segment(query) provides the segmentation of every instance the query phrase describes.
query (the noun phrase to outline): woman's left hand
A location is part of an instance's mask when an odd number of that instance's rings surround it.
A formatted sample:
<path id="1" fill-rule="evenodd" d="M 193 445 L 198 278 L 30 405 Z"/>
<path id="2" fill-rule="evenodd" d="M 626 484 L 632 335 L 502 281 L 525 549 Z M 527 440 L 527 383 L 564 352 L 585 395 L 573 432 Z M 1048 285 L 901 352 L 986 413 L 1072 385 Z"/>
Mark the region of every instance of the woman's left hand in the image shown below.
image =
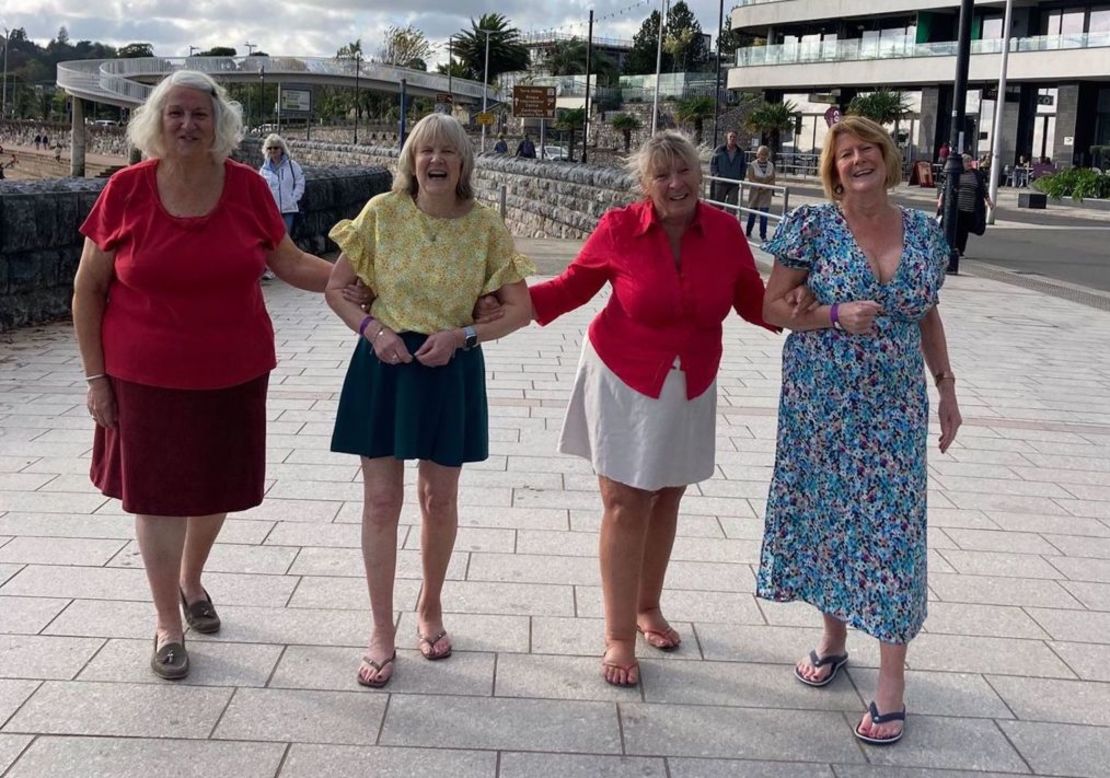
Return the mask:
<path id="1" fill-rule="evenodd" d="M 365 310 L 368 305 L 373 301 L 374 297 L 369 288 L 365 286 L 361 280 L 356 278 L 354 282 L 342 288 L 341 293 L 344 299 L 350 302 L 357 304 Z"/>
<path id="2" fill-rule="evenodd" d="M 806 284 L 801 284 L 788 292 L 784 298 L 785 302 L 790 305 L 792 309 L 791 316 L 793 318 L 809 313 L 821 306 L 816 297 Z"/>
<path id="3" fill-rule="evenodd" d="M 461 330 L 448 330 L 432 333 L 413 356 L 422 364 L 429 367 L 436 367 L 446 365 L 452 358 L 455 352 L 462 344 L 460 338 Z"/>
<path id="4" fill-rule="evenodd" d="M 942 390 L 938 406 L 938 414 L 941 430 L 939 442 L 939 449 L 941 453 L 945 453 L 955 439 L 958 430 L 962 423 L 962 419 L 956 399 L 954 389 Z"/>
<path id="5" fill-rule="evenodd" d="M 489 294 L 479 297 L 472 312 L 472 316 L 476 324 L 483 324 L 492 322 L 501 318 L 504 314 L 504 307 L 498 298 L 495 294 Z"/>

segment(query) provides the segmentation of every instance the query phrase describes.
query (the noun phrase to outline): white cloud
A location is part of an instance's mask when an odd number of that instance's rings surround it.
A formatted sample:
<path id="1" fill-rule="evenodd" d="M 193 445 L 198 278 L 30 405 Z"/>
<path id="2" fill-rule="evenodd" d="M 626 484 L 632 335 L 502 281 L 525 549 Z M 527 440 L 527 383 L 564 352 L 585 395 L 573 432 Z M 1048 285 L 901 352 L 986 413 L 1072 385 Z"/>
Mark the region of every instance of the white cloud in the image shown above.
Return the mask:
<path id="1" fill-rule="evenodd" d="M 4 0 L 0 26 L 25 28 L 28 36 L 43 45 L 56 34 L 60 26 L 65 25 L 72 41 L 88 39 L 119 46 L 136 41 L 151 42 L 159 56 L 184 56 L 190 47 L 232 46 L 245 54 L 247 40 L 272 54 L 329 56 L 347 42 L 361 37 L 364 51 L 375 53 L 388 26 L 413 24 L 435 42 L 444 41 L 448 35 L 469 26 L 469 20 L 490 12 L 501 13 L 524 33 L 552 29 L 585 37 L 588 10 L 595 10 L 595 37 L 630 39 L 659 1 L 647 0 L 637 5 L 637 0 L 564 0 L 544 4 L 533 0 L 389 0 L 309 0 L 305 2 L 281 2 L 257 0 L 197 0 L 193 2 L 157 0 Z M 686 0 L 705 31 L 716 36 L 719 0 Z"/>

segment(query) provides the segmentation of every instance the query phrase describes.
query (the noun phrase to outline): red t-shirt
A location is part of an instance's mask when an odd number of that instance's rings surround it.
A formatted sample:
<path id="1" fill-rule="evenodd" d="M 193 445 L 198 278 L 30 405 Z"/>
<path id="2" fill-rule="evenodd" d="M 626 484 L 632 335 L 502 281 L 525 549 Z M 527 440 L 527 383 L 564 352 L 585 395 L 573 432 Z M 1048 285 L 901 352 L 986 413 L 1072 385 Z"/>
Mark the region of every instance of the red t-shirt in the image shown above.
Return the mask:
<path id="1" fill-rule="evenodd" d="M 542 325 L 590 300 L 607 281 L 613 287 L 609 302 L 589 326 L 589 339 L 600 358 L 623 382 L 640 393 L 657 399 L 677 355 L 686 374 L 688 400 L 701 395 L 715 379 L 722 352 L 722 322 L 732 307 L 748 322 L 779 331 L 762 320 L 764 286 L 736 218 L 699 202 L 693 222 L 681 238 L 681 269 L 675 265 L 669 242 L 650 200 L 606 212 L 572 264 L 557 278 L 529 287 L 537 321 Z"/>
<path id="2" fill-rule="evenodd" d="M 213 389 L 238 385 L 272 370 L 276 364 L 273 329 L 259 284 L 267 255 L 283 239 L 286 229 L 265 181 L 251 168 L 229 160 L 225 162 L 225 181 L 220 200 L 210 214 L 200 217 L 174 217 L 165 210 L 158 195 L 155 174 L 159 160 L 149 160 L 118 171 L 107 183 L 80 231 L 105 252 L 114 252 L 114 276 L 110 284 L 101 330 L 106 373 L 121 379 L 153 386 L 184 389 Z"/>

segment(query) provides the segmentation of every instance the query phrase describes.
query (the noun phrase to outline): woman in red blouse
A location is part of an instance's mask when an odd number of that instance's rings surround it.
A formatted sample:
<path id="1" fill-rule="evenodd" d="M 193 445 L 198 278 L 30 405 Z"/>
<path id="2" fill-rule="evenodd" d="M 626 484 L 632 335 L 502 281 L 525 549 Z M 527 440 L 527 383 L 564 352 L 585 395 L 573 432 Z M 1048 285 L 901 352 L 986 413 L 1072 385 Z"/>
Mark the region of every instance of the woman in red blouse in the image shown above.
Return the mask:
<path id="1" fill-rule="evenodd" d="M 589 458 L 597 474 L 604 508 L 600 537 L 600 557 L 606 624 L 603 676 L 610 685 L 631 686 L 640 680 L 635 648 L 637 630 L 655 649 L 676 650 L 682 638 L 660 612 L 661 591 L 675 535 L 680 502 L 687 485 L 710 477 L 714 467 L 716 396 L 715 378 L 722 352 L 722 322 L 733 308 L 747 321 L 777 332 L 761 318 L 764 287 L 736 218 L 700 202 L 701 169 L 696 149 L 683 134 L 667 130 L 650 138 L 630 160 L 630 169 L 639 179 L 646 199 L 606 213 L 573 262 L 558 278 L 530 287 L 535 318 L 542 326 L 589 301 L 607 283 L 612 286 L 610 301 L 590 325 L 560 441 L 560 451 Z"/>
<path id="2" fill-rule="evenodd" d="M 162 81 L 128 124 L 128 137 L 149 159 L 113 175 L 80 230 L 87 237 L 74 283 L 74 323 L 88 386 L 87 406 L 96 423 L 91 478 L 104 495 L 121 499 L 125 510 L 136 515 L 136 532 L 157 614 L 151 670 L 162 678 L 180 679 L 189 672 L 179 603 L 190 626 L 200 632 L 217 632 L 221 622 L 201 581 L 202 570 L 227 513 L 259 505 L 264 489 L 265 407 L 268 374 L 276 365 L 273 330 L 257 280 L 267 266 L 290 285 L 322 293 L 329 277 L 331 264 L 300 251 L 291 241 L 266 184 L 253 169 L 227 159 L 242 134 L 241 109 L 206 74 L 180 70 Z"/>

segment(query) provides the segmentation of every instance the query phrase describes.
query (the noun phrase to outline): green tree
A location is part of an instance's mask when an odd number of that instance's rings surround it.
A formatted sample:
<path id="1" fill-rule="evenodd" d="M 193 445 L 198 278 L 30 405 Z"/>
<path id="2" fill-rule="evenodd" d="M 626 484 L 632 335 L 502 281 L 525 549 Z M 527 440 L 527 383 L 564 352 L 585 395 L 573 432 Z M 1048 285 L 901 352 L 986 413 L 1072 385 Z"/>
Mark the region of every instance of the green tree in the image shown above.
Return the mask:
<path id="1" fill-rule="evenodd" d="M 704 95 L 687 97 L 677 105 L 675 112 L 676 119 L 685 124 L 694 124 L 695 138 L 698 144 L 702 143 L 703 137 L 703 127 L 705 119 L 715 115 L 716 105 L 714 98 Z"/>
<path id="2" fill-rule="evenodd" d="M 658 11 L 652 11 L 648 18 L 644 20 L 639 31 L 634 35 L 632 48 L 624 62 L 624 73 L 629 74 L 647 74 L 656 72 L 656 61 L 660 15 Z M 660 69 L 665 72 L 671 69 L 672 60 L 669 54 L 664 52 Z"/>
<path id="3" fill-rule="evenodd" d="M 575 37 L 564 41 L 556 41 L 543 63 L 547 70 L 553 75 L 578 75 L 586 73 L 587 45 L 585 40 Z M 616 65 L 608 56 L 594 49 L 590 61 L 591 73 L 597 77 L 597 84 L 604 86 L 609 85 L 618 75 Z"/>
<path id="4" fill-rule="evenodd" d="M 383 62 L 391 65 L 426 70 L 426 62 L 432 53 L 431 47 L 422 31 L 410 25 L 406 27 L 391 26 L 386 32 L 383 44 L 379 51 L 378 57 Z"/>
<path id="5" fill-rule="evenodd" d="M 465 65 L 458 61 L 453 60 L 449 63 L 442 63 L 436 66 L 436 71 L 444 76 L 449 74 L 454 78 L 469 78 L 470 74 Z"/>
<path id="6" fill-rule="evenodd" d="M 207 57 L 232 57 L 237 56 L 237 50 L 232 47 L 216 46 L 204 51 L 198 52 L 196 56 Z"/>
<path id="7" fill-rule="evenodd" d="M 574 160 L 574 149 L 577 132 L 584 127 L 585 121 L 585 109 L 581 108 L 575 109 L 563 109 L 559 111 L 556 121 L 556 127 L 569 133 L 568 148 L 568 158 Z"/>
<path id="8" fill-rule="evenodd" d="M 118 50 L 117 56 L 121 58 L 130 58 L 153 57 L 154 53 L 152 43 L 136 42 L 125 45 Z"/>
<path id="9" fill-rule="evenodd" d="M 673 69 L 691 72 L 702 70 L 709 61 L 709 48 L 706 38 L 696 17 L 683 0 L 680 0 L 669 8 L 665 36 L 672 35 L 681 40 L 685 41 L 685 45 L 674 55 Z"/>
<path id="10" fill-rule="evenodd" d="M 641 129 L 642 123 L 640 119 L 634 115 L 628 114 L 619 114 L 610 121 L 611 126 L 622 133 L 625 153 L 630 152 L 631 138 L 631 132 Z"/>
<path id="11" fill-rule="evenodd" d="M 793 102 L 764 102 L 755 106 L 749 115 L 747 121 L 747 125 L 750 130 L 760 133 L 761 137 L 766 139 L 773 152 L 777 155 L 781 149 L 781 132 L 787 130 L 792 130 L 794 126 L 797 107 Z"/>
<path id="12" fill-rule="evenodd" d="M 521 42 L 519 29 L 512 27 L 506 17 L 498 13 L 486 13 L 477 20 L 471 19 L 471 29 L 462 31 L 456 36 L 454 53 L 464 65 L 467 78 L 479 81 L 486 79 L 491 83 L 503 73 L 528 69 L 529 63 L 529 52 Z M 487 36 L 489 48 L 489 72 L 485 74 Z"/>

